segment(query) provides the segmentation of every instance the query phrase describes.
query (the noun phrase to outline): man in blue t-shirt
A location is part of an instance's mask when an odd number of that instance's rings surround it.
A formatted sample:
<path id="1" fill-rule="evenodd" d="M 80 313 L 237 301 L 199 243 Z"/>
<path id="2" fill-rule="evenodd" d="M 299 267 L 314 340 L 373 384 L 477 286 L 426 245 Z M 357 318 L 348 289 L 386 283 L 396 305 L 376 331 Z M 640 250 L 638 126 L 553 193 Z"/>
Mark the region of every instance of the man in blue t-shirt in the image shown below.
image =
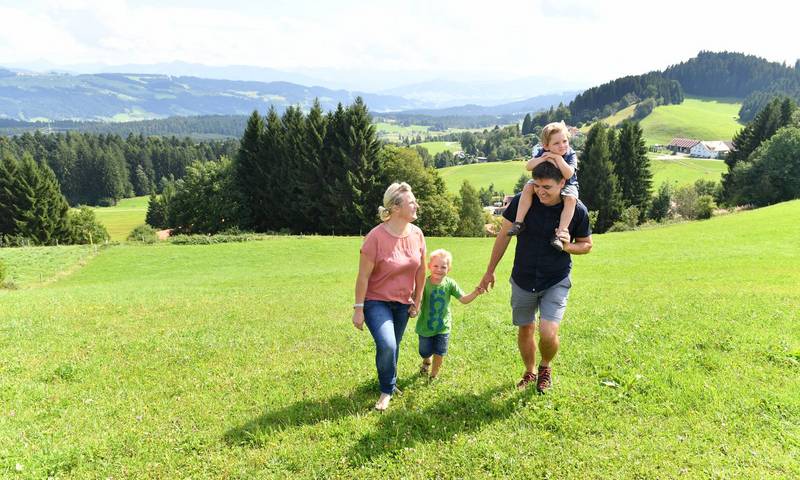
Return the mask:
<path id="1" fill-rule="evenodd" d="M 570 286 L 571 254 L 588 254 L 592 247 L 588 210 L 579 200 L 567 232 L 557 232 L 563 205 L 561 194 L 565 181 L 560 171 L 549 161 L 536 166 L 533 171 L 534 195 L 532 206 L 524 220 L 525 228 L 518 234 L 513 267 L 510 281 L 512 290 L 511 300 L 513 324 L 518 327 L 518 345 L 526 370 L 517 388 L 524 389 L 534 382 L 539 393 L 543 393 L 551 387 L 551 363 L 559 348 L 558 328 L 565 311 Z M 503 214 L 504 219 L 501 230 L 497 235 L 486 272 L 481 280 L 480 287 L 488 289 L 495 284 L 495 270 L 512 239 L 507 234 L 515 218 L 520 198 L 518 193 Z M 537 309 L 539 313 L 539 347 L 541 358 L 537 374 L 534 369 L 536 364 L 536 343 L 534 338 Z M 549 244 L 555 232 L 563 244 L 563 251 L 556 250 Z"/>

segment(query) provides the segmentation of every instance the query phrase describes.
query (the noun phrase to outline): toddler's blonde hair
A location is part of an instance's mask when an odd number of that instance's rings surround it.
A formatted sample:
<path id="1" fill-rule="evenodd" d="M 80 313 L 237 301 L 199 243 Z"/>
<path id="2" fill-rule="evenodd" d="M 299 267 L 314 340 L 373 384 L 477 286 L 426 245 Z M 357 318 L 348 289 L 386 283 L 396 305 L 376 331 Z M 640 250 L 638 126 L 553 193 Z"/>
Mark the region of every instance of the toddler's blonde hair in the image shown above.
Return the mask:
<path id="1" fill-rule="evenodd" d="M 540 138 L 542 146 L 546 146 L 549 145 L 552 135 L 557 132 L 563 132 L 566 138 L 569 139 L 570 135 L 565 122 L 561 121 L 562 122 L 553 122 L 546 125 L 542 130 Z"/>
<path id="2" fill-rule="evenodd" d="M 429 258 L 429 263 L 434 257 L 439 257 L 447 261 L 452 268 L 452 262 L 453 258 L 452 253 L 444 249 L 437 249 L 430 253 Z"/>

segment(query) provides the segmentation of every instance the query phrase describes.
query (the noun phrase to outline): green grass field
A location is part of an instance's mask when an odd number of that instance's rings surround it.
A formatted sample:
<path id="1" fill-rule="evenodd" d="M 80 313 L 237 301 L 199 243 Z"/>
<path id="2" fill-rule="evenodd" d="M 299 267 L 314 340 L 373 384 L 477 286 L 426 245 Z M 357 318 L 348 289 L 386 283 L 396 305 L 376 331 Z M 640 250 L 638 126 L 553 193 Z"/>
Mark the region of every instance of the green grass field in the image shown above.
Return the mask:
<path id="1" fill-rule="evenodd" d="M 525 169 L 525 161 L 506 161 L 504 162 L 497 162 L 463 165 L 438 169 L 438 173 L 443 179 L 449 192 L 454 193 L 458 192 L 464 180 L 468 180 L 476 190 L 481 187 L 488 188 L 493 182 L 496 191 L 502 191 L 510 194 L 519 177 L 523 174 L 529 174 Z"/>
<path id="2" fill-rule="evenodd" d="M 655 192 L 663 182 L 670 182 L 679 185 L 691 184 L 700 179 L 720 182 L 722 175 L 728 171 L 725 161 L 681 157 L 675 156 L 666 156 L 650 153 L 651 166 L 653 191 Z"/>
<path id="3" fill-rule="evenodd" d="M 124 241 L 133 228 L 145 222 L 145 218 L 149 200 L 148 196 L 121 199 L 116 206 L 110 207 L 98 207 L 94 209 L 97 219 L 105 226 L 108 231 L 112 241 Z"/>
<path id="4" fill-rule="evenodd" d="M 459 142 L 449 142 L 443 141 L 441 142 L 424 142 L 413 146 L 420 146 L 427 149 L 432 156 L 445 151 L 449 151 L 454 153 L 463 150 Z"/>
<path id="5" fill-rule="evenodd" d="M 666 145 L 675 137 L 691 138 L 701 140 L 731 140 L 734 134 L 744 127 L 738 121 L 738 112 L 741 106 L 741 101 L 735 99 L 686 97 L 682 104 L 658 106 L 652 113 L 642 120 L 640 124 L 644 132 L 647 145 L 658 144 Z M 635 108 L 635 104 L 619 111 L 613 115 L 602 119 L 604 123 L 614 126 L 633 115 Z M 586 134 L 592 125 L 587 125 L 579 129 Z"/>
<path id="6" fill-rule="evenodd" d="M 481 187 L 487 188 L 493 182 L 496 190 L 511 194 L 514 186 L 521 174 L 531 175 L 524 169 L 524 162 L 518 161 L 488 163 L 465 165 L 445 168 L 437 170 L 440 176 L 444 179 L 448 190 L 452 193 L 458 193 L 462 183 L 466 178 L 477 190 Z M 698 179 L 717 181 L 721 179 L 721 174 L 728 171 L 724 162 L 720 160 L 693 159 L 682 157 L 669 157 L 669 159 L 659 159 L 660 155 L 650 153 L 651 169 L 653 176 L 653 192 L 657 191 L 658 186 L 665 181 L 676 182 L 679 186 L 693 183 Z M 580 170 L 578 176 L 580 182 Z"/>
<path id="7" fill-rule="evenodd" d="M 701 140 L 731 140 L 736 133 L 744 127 L 738 121 L 738 112 L 741 106 L 741 101 L 721 99 L 714 99 L 692 98 L 687 97 L 681 105 L 667 105 L 656 107 L 653 112 L 641 121 L 641 126 L 644 132 L 646 144 L 667 144 L 675 137 L 691 138 Z"/>
<path id="8" fill-rule="evenodd" d="M 370 410 L 377 396 L 373 343 L 368 333 L 355 330 L 349 322 L 360 238 L 276 237 L 260 242 L 203 246 L 121 245 L 104 249 L 81 269 L 45 286 L 0 292 L 0 478 L 487 478 L 798 478 L 800 466 L 800 250 L 789 247 L 800 232 L 800 201 L 693 223 L 596 236 L 593 254 L 575 258 L 574 285 L 561 332 L 561 351 L 554 364 L 554 390 L 544 397 L 512 388 L 522 372 L 508 306 L 511 251 L 498 268 L 498 288 L 467 306 L 455 304 L 451 347 L 437 383 L 429 385 L 417 376 L 418 357 L 412 322 L 400 350 L 399 385 L 404 391 L 383 415 Z M 456 257 L 451 275 L 467 289 L 478 281 L 489 255 L 493 239 L 429 238 L 428 249 L 447 247 Z M 14 260 L 11 275 L 28 278 L 34 262 Z M 26 254 L 25 249 L 0 250 L 6 259 Z"/>

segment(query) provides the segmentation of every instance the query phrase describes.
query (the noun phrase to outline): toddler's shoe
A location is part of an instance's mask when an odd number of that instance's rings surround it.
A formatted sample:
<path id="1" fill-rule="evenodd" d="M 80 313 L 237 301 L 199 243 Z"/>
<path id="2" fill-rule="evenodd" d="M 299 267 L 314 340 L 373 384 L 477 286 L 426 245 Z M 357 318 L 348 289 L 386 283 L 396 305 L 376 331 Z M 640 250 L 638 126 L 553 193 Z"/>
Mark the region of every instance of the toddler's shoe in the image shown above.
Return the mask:
<path id="1" fill-rule="evenodd" d="M 525 227 L 524 223 L 515 221 L 510 228 L 507 233 L 508 236 L 514 236 L 518 234 L 525 229 Z"/>

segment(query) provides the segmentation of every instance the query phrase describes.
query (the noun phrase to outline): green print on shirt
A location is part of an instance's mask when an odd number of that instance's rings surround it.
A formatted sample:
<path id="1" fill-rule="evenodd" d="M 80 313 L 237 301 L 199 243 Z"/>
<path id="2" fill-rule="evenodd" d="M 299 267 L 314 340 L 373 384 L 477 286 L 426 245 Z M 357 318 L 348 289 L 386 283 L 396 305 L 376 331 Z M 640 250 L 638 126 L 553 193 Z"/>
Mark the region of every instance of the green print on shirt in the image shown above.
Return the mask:
<path id="1" fill-rule="evenodd" d="M 429 331 L 439 331 L 445 328 L 444 319 L 447 309 L 448 304 L 447 300 L 448 294 L 444 288 L 439 287 L 432 290 L 431 295 L 428 314 L 429 316 L 427 323 Z"/>

